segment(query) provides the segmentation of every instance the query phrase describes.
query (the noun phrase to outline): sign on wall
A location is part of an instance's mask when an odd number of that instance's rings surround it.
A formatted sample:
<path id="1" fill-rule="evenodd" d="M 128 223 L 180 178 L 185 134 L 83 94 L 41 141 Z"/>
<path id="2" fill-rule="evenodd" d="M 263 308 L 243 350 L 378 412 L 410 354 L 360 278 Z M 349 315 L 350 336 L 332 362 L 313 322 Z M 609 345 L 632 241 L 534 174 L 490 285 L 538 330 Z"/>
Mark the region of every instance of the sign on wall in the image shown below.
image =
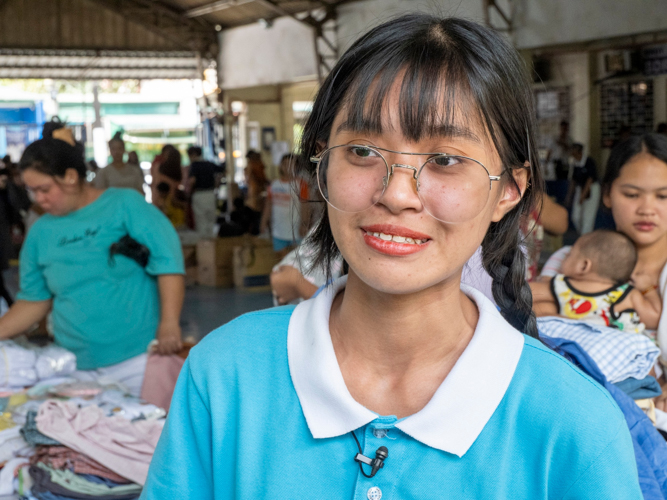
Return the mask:
<path id="1" fill-rule="evenodd" d="M 650 76 L 663 74 L 667 74 L 667 44 L 663 44 L 659 45 L 655 45 L 646 47 L 643 48 L 642 53 L 644 64 L 643 71 L 645 75 Z"/>

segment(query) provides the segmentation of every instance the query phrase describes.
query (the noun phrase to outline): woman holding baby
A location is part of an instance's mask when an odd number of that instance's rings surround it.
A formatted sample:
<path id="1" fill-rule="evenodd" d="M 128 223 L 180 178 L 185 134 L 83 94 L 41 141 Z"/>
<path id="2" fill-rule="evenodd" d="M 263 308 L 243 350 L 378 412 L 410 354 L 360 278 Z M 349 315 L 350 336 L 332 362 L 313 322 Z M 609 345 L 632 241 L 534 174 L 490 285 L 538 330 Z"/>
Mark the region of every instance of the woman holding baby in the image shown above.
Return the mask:
<path id="1" fill-rule="evenodd" d="M 617 230 L 627 236 L 634 243 L 637 253 L 637 261 L 631 276 L 631 284 L 645 296 L 650 296 L 656 289 L 662 298 L 663 304 L 667 293 L 667 138 L 657 134 L 647 134 L 631 138 L 619 144 L 612 150 L 603 182 L 603 203 L 611 211 Z M 561 266 L 570 248 L 568 246 L 555 254 L 545 266 L 543 276 L 554 275 L 562 271 Z M 657 326 L 657 341 L 661 348 L 663 360 L 667 360 L 667 317 L 662 313 Z M 663 410 L 667 409 L 667 396 L 664 391 L 657 406 Z"/>

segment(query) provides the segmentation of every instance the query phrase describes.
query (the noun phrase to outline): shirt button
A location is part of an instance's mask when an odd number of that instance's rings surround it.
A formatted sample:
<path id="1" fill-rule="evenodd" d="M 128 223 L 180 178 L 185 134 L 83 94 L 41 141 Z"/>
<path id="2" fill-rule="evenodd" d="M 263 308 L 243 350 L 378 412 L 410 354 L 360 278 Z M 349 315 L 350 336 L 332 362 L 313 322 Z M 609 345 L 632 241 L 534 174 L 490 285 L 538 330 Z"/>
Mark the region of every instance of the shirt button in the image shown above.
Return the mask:
<path id="1" fill-rule="evenodd" d="M 376 438 L 383 438 L 387 436 L 387 430 L 382 428 L 376 428 L 372 430 L 373 434 Z"/>
<path id="2" fill-rule="evenodd" d="M 367 491 L 367 496 L 368 500 L 380 500 L 382 497 L 382 493 L 379 487 L 372 487 Z"/>

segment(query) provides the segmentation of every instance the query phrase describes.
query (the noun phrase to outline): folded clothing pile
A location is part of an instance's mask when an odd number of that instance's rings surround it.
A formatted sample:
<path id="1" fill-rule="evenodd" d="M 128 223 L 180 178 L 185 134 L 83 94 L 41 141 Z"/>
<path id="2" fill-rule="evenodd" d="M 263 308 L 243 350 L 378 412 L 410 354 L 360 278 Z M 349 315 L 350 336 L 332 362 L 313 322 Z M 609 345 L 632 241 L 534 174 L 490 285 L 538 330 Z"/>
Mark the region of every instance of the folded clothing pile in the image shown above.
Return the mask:
<path id="1" fill-rule="evenodd" d="M 0 341 L 0 387 L 26 387 L 31 386 L 41 380 L 57 377 L 70 375 L 76 371 L 76 358 L 73 353 L 63 348 L 53 345 L 45 347 L 39 347 L 31 345 L 27 342 L 9 341 Z"/>

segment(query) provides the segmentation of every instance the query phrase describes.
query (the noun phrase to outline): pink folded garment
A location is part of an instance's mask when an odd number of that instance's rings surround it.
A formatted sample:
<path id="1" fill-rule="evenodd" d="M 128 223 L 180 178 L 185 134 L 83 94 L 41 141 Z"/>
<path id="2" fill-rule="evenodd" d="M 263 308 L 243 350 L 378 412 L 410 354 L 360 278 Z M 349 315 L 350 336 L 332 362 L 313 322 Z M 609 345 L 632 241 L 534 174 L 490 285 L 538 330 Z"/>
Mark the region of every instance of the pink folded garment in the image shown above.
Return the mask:
<path id="1" fill-rule="evenodd" d="M 107 417 L 99 407 L 93 406 L 78 408 L 74 405 L 62 401 L 48 400 L 40 406 L 36 420 L 38 431 L 58 441 L 64 445 L 87 456 L 120 475 L 136 483 L 143 485 L 146 479 L 149 465 L 162 430 L 163 423 L 155 420 L 141 420 L 131 422 L 120 416 Z"/>
<path id="2" fill-rule="evenodd" d="M 141 398 L 144 400 L 168 411 L 177 380 L 185 360 L 178 355 L 161 355 L 153 353 L 148 356 L 141 392 Z"/>

